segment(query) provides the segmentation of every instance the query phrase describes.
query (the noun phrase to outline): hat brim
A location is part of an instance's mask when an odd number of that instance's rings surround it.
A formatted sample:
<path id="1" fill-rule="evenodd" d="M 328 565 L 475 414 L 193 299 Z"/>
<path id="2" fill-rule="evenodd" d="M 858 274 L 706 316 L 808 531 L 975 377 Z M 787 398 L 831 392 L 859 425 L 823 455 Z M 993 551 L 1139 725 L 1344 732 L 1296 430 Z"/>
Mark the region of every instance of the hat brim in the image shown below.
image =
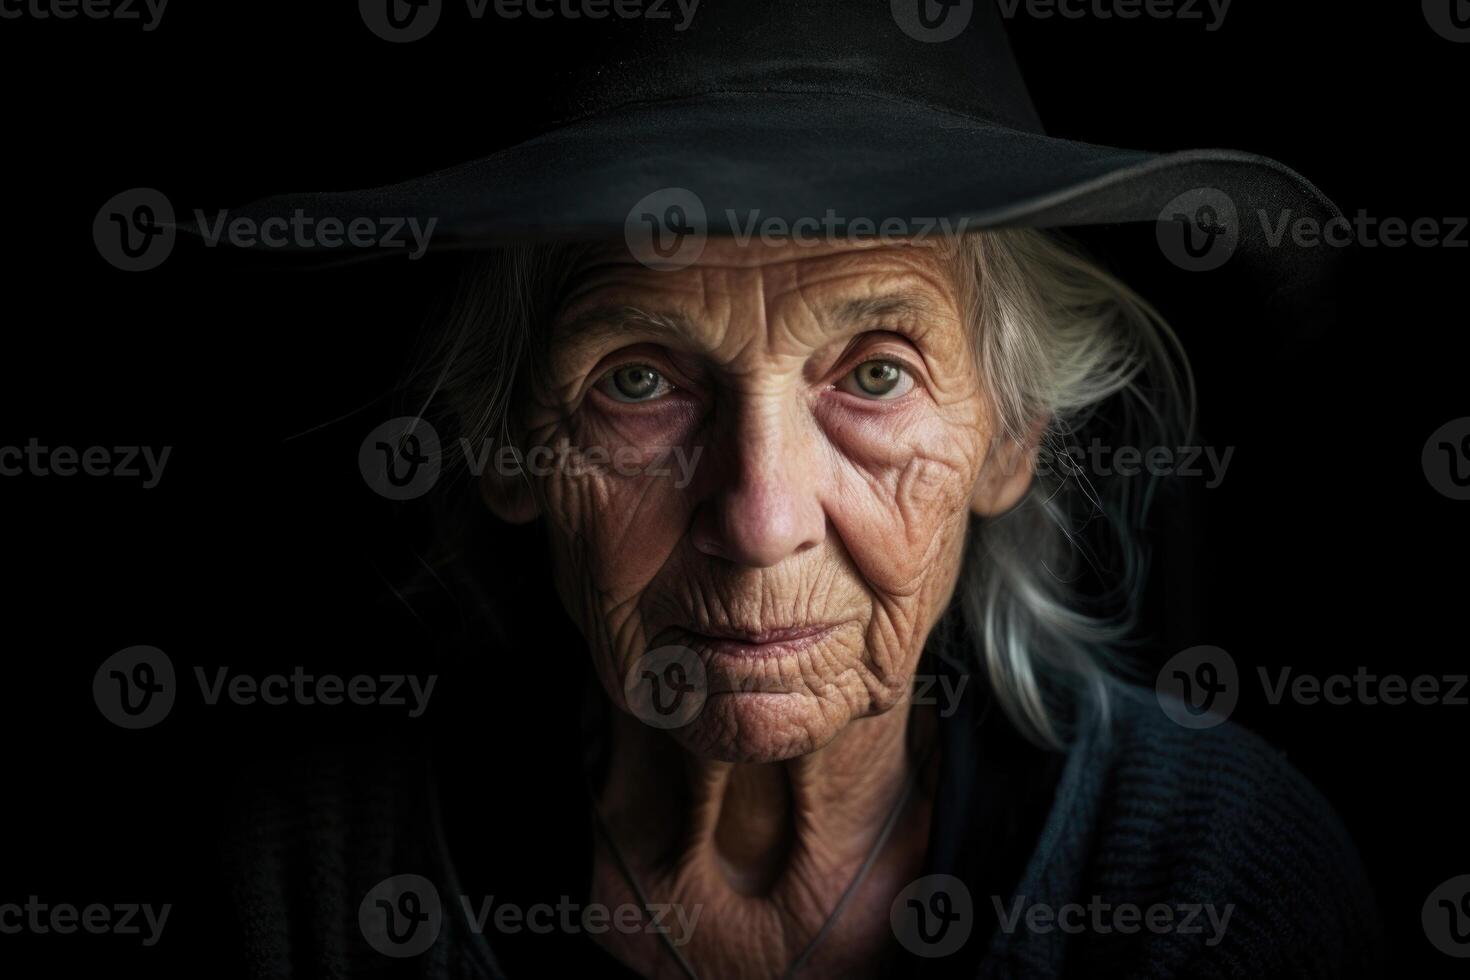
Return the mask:
<path id="1" fill-rule="evenodd" d="M 1263 298 L 1296 302 L 1336 249 L 1296 245 L 1283 224 L 1305 218 L 1321 226 L 1342 215 L 1336 206 L 1302 176 L 1272 159 L 1239 151 L 1208 149 L 1160 154 L 1077 142 L 990 125 L 974 118 L 903 100 L 818 93 L 750 92 L 645 103 L 574 121 L 476 161 L 396 184 L 373 189 L 276 195 L 227 212 L 257 229 L 268 219 L 367 220 L 383 230 L 414 218 L 432 250 L 484 247 L 519 242 L 623 237 L 636 208 L 664 194 L 689 192 L 702 207 L 708 235 L 739 235 L 766 229 L 840 234 L 905 221 L 910 232 L 1020 227 L 1059 228 L 1173 220 L 1168 205 L 1181 199 L 1231 209 L 1235 231 L 1223 260 L 1247 267 Z M 326 247 L 308 238 L 246 248 L 329 262 L 402 253 L 412 245 L 401 232 L 395 245 Z"/>

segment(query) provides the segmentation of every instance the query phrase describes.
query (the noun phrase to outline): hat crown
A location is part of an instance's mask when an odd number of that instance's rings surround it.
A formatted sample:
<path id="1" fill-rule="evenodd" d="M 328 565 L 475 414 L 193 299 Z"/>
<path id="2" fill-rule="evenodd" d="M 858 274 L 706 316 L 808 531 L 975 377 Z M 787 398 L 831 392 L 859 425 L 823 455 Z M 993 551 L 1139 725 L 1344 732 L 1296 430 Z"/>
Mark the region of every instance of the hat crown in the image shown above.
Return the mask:
<path id="1" fill-rule="evenodd" d="M 634 103 L 731 93 L 816 91 L 915 101 L 1018 130 L 1039 133 L 1043 131 L 1014 59 L 997 8 L 988 0 L 701 0 L 646 0 L 636 5 L 642 16 L 618 16 L 621 0 L 609 0 L 609 16 L 581 23 L 585 51 L 565 50 L 544 94 L 550 123 L 557 124 Z"/>

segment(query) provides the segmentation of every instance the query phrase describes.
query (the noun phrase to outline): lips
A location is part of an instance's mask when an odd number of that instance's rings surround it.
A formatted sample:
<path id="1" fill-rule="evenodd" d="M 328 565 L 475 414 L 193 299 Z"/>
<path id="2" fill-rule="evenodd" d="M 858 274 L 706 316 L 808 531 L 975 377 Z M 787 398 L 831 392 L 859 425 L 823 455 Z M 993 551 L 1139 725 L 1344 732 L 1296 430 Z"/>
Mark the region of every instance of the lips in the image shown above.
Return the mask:
<path id="1" fill-rule="evenodd" d="M 686 629 L 681 630 L 690 646 L 705 649 L 715 654 L 743 658 L 779 657 L 789 655 L 817 644 L 837 630 L 836 624 L 822 623 L 798 625 L 771 629 L 752 630 L 735 627 L 701 626 L 698 630 Z"/>

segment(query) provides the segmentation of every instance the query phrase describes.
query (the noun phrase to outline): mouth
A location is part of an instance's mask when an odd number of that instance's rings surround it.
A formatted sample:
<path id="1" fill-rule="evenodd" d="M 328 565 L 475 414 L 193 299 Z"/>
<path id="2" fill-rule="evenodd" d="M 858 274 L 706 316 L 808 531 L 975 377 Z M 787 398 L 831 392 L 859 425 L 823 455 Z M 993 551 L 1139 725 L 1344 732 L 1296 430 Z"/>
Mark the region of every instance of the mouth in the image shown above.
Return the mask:
<path id="1" fill-rule="evenodd" d="M 730 627 L 701 626 L 699 630 L 680 629 L 686 644 L 697 651 L 707 651 L 712 655 L 749 660 L 789 656 L 820 643 L 837 630 L 837 624 L 821 623 L 788 626 L 774 629 L 752 630 Z"/>

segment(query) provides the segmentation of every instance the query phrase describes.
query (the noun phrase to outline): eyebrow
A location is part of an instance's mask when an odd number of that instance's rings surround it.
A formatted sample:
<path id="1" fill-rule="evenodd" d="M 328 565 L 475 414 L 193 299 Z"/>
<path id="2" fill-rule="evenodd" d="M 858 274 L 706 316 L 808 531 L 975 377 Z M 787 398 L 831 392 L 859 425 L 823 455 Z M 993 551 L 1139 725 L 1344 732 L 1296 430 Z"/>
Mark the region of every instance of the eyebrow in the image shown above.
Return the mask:
<path id="1" fill-rule="evenodd" d="M 835 321 L 844 325 L 854 325 L 875 320 L 889 320 L 902 317 L 912 317 L 925 318 L 934 316 L 938 308 L 931 298 L 924 294 L 912 291 L 902 291 L 873 297 L 848 300 L 838 306 L 832 315 Z"/>
<path id="2" fill-rule="evenodd" d="M 593 344 L 630 328 L 637 328 L 655 335 L 673 338 L 692 336 L 695 331 L 693 322 L 680 311 L 647 310 L 629 305 L 604 305 L 587 310 L 561 325 L 558 331 L 562 336 L 579 344 Z"/>

